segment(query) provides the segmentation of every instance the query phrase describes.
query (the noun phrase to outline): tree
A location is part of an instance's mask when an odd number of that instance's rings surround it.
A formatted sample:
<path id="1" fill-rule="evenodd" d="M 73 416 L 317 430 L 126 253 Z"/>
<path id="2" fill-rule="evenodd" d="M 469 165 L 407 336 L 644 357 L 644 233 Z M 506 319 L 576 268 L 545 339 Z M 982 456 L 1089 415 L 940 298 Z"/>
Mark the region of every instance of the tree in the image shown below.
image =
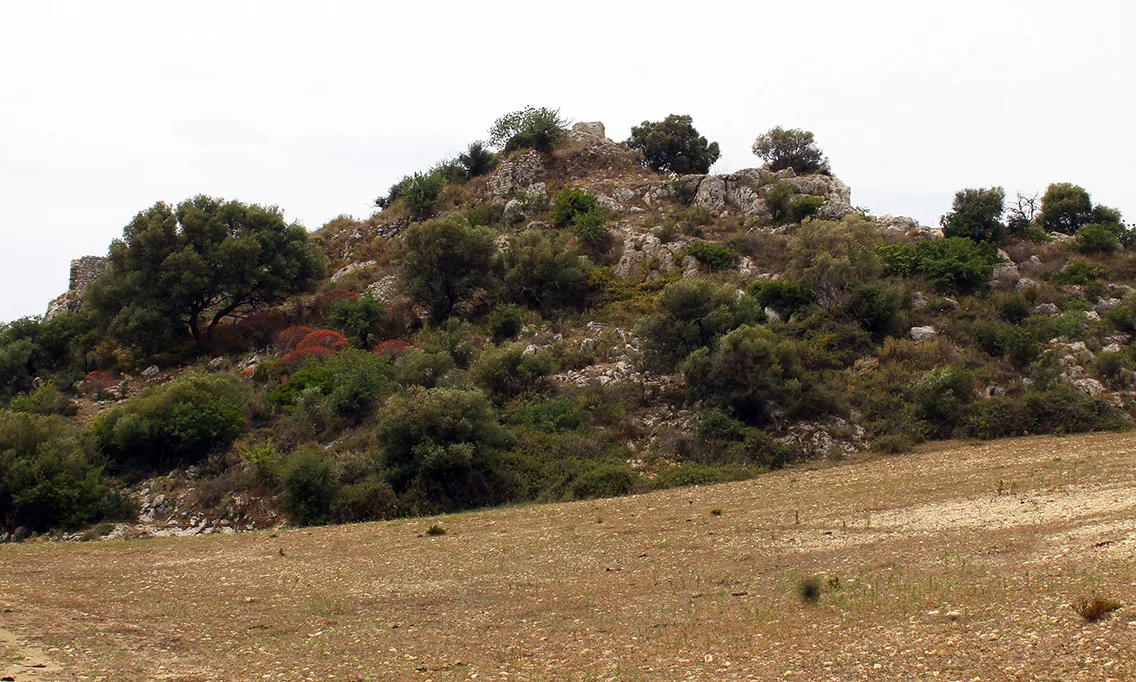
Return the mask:
<path id="1" fill-rule="evenodd" d="M 457 158 L 458 163 L 463 167 L 468 178 L 472 178 L 487 174 L 494 168 L 497 162 L 496 155 L 480 141 L 475 141 L 469 145 L 466 151 L 460 154 Z"/>
<path id="2" fill-rule="evenodd" d="M 341 331 L 347 337 L 357 342 L 356 346 L 360 348 L 367 348 L 371 337 L 379 334 L 386 319 L 386 310 L 369 295 L 358 299 L 341 299 L 334 304 L 327 320 L 331 326 Z"/>
<path id="3" fill-rule="evenodd" d="M 1089 223 L 1092 210 L 1090 194 L 1082 187 L 1068 183 L 1054 183 L 1048 187 L 1041 200 L 1041 223 L 1048 232 L 1058 232 L 1072 235 L 1082 226 Z"/>
<path id="4" fill-rule="evenodd" d="M 1017 192 L 1014 204 L 1007 209 L 1007 227 L 1010 233 L 1018 235 L 1024 234 L 1033 225 L 1034 221 L 1040 210 L 1038 194 L 1028 195 Z"/>
<path id="5" fill-rule="evenodd" d="M 562 141 L 567 137 L 567 122 L 560 118 L 558 109 L 526 107 L 524 109 L 512 112 L 497 119 L 489 132 L 491 144 L 502 149 L 506 153 L 525 148 L 533 149 L 548 154 Z"/>
<path id="6" fill-rule="evenodd" d="M 174 207 L 161 202 L 138 214 L 124 229 L 123 238 L 110 244 L 110 268 L 90 289 L 89 298 L 100 318 L 114 335 L 153 354 L 184 337 L 187 331 L 199 349 L 207 348 L 214 329 L 224 318 L 237 317 L 260 307 L 278 304 L 289 296 L 307 290 L 326 273 L 326 260 L 300 224 L 287 224 L 280 209 L 199 195 Z"/>
<path id="7" fill-rule="evenodd" d="M 1004 228 L 1001 220 L 1004 210 L 1005 193 L 1002 187 L 993 187 L 989 189 L 963 189 L 956 193 L 953 204 L 953 210 L 941 217 L 940 222 L 944 229 L 944 237 L 967 237 L 975 241 L 995 243 L 1001 239 Z"/>
<path id="8" fill-rule="evenodd" d="M 789 168 L 800 174 L 813 172 L 830 173 L 829 163 L 815 142 L 813 133 L 799 129 L 787 129 L 777 126 L 757 138 L 752 148 L 753 153 L 764 160 L 769 170 L 777 171 Z"/>
<path id="9" fill-rule="evenodd" d="M 721 155 L 717 142 L 710 143 L 692 126 L 692 116 L 670 114 L 661 122 L 642 121 L 641 125 L 631 128 L 631 136 L 626 143 L 629 148 L 641 151 L 644 158 L 644 165 L 657 171 L 685 174 L 705 174 Z"/>
<path id="10" fill-rule="evenodd" d="M 401 262 L 404 286 L 412 297 L 428 306 L 433 320 L 438 323 L 448 317 L 458 302 L 476 289 L 492 285 L 497 258 L 493 231 L 482 227 L 470 227 L 465 217 L 456 212 L 437 219 L 413 225 L 404 232 Z"/>

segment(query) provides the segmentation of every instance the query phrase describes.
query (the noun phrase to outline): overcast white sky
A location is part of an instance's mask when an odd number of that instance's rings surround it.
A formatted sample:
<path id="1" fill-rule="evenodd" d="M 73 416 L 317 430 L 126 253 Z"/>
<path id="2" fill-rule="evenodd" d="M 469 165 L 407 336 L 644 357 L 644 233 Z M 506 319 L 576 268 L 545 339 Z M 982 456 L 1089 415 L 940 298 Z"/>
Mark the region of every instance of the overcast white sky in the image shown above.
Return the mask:
<path id="1" fill-rule="evenodd" d="M 371 200 L 396 180 L 480 139 L 497 116 L 528 104 L 557 107 L 571 120 L 602 120 L 613 139 L 625 139 L 632 125 L 672 113 L 691 114 L 699 131 L 722 146 L 718 173 L 759 165 L 749 150 L 755 136 L 775 125 L 810 129 L 853 194 L 854 204 L 935 224 L 958 188 L 995 185 L 1033 192 L 1056 180 L 1080 183 L 1099 201 L 1136 216 L 1131 167 L 1135 151 L 1132 37 L 1136 6 L 1131 0 L 1022 0 L 739 2 L 445 2 L 52 2 L 0 3 L 0 321 L 43 312 L 48 301 L 66 289 L 70 259 L 103 252 L 134 214 L 159 200 L 175 202 L 198 193 L 280 206 L 312 230 L 341 213 L 367 216 Z"/>

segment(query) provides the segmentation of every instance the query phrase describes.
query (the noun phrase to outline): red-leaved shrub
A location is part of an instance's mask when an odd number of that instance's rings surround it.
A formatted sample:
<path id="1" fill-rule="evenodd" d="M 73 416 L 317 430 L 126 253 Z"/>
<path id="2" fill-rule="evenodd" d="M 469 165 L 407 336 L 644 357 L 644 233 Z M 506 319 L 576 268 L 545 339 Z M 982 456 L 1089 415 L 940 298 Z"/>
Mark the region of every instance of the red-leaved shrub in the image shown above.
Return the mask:
<path id="1" fill-rule="evenodd" d="M 404 341 L 397 339 L 389 339 L 378 344 L 372 349 L 372 353 L 379 356 L 386 356 L 392 359 L 396 359 L 402 355 L 414 349 L 414 346 Z"/>
<path id="2" fill-rule="evenodd" d="M 294 350 L 299 343 L 314 330 L 306 326 L 293 326 L 285 329 L 278 334 L 276 338 L 276 342 L 279 348 L 283 351 L 289 351 Z"/>

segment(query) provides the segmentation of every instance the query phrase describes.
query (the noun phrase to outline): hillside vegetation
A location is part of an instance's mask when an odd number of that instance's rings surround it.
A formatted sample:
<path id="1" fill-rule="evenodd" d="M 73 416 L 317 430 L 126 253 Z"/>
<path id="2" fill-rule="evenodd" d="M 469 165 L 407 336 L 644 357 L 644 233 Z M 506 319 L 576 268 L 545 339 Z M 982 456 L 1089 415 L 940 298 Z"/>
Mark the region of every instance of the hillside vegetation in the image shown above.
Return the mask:
<path id="1" fill-rule="evenodd" d="M 127 534 L 206 533 L 285 523 L 307 525 L 443 513 L 502 504 L 597 498 L 678 486 L 749 479 L 797 461 L 837 459 L 868 448 L 900 454 L 927 440 L 1002 437 L 1124 428 L 1135 405 L 1136 237 L 1117 210 L 1093 203 L 1085 188 L 1056 182 L 1039 195 L 1008 198 L 1002 187 L 960 189 L 939 227 L 857 209 L 811 132 L 777 127 L 757 137 L 752 149 L 765 166 L 725 175 L 707 174 L 721 151 L 683 115 L 639 124 L 624 144 L 609 140 L 601 123 L 567 124 L 556 110 L 530 108 L 505 115 L 463 153 L 405 177 L 375 199 L 376 213 L 364 220 L 341 215 L 310 235 L 278 209 L 202 196 L 143 209 L 110 247 L 102 274 L 55 302 L 48 317 L 17 320 L 0 330 L 0 517 L 5 540 L 35 533 Z"/>

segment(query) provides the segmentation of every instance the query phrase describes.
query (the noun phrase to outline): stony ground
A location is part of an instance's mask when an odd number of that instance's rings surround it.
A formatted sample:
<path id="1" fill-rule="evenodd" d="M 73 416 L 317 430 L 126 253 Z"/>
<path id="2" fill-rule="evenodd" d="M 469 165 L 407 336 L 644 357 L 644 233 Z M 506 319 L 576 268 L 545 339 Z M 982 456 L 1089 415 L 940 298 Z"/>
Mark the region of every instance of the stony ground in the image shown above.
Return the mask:
<path id="1" fill-rule="evenodd" d="M 902 457 L 855 460 L 824 468 L 786 470 L 750 482 L 591 502 L 506 509 L 431 519 L 226 536 L 0 547 L 0 678 L 19 680 L 736 680 L 1136 680 L 1136 595 L 1136 433 L 948 445 Z M 1075 598 L 1096 594 L 1126 605 L 1100 622 L 1087 623 L 1069 605 Z M 825 587 L 818 604 L 803 604 L 795 590 L 802 577 L 815 575 Z M 424 535 L 433 522 L 446 528 L 443 536 Z"/>

